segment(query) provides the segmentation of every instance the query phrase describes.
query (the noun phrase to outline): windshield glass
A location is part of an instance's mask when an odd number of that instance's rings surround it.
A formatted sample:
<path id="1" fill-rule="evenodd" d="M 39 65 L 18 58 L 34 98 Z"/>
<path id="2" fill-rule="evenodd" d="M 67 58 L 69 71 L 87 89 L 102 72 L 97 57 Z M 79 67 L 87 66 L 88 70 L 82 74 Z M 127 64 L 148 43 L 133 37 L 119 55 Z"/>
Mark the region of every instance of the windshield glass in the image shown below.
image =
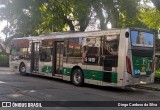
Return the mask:
<path id="1" fill-rule="evenodd" d="M 148 47 L 153 47 L 153 34 L 146 32 L 135 31 L 131 31 L 131 41 L 133 46 L 137 46 Z"/>

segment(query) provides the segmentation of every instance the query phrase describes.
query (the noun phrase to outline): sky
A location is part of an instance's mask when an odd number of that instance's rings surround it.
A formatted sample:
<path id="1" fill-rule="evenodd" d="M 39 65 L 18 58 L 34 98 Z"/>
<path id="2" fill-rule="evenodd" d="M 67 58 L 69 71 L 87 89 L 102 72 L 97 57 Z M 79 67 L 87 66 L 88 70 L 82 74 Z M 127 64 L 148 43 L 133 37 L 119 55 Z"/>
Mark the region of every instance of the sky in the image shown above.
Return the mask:
<path id="1" fill-rule="evenodd" d="M 3 40 L 5 39 L 5 35 L 1 32 L 7 24 L 7 22 L 5 21 L 0 21 L 0 39 L 4 39 Z"/>

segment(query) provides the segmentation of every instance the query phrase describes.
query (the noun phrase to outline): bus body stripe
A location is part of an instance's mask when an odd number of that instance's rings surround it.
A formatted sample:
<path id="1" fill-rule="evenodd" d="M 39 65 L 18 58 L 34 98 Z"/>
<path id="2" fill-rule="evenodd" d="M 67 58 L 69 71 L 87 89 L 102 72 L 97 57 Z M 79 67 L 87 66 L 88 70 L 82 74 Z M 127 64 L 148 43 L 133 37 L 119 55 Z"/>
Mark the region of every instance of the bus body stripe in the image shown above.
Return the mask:
<path id="1" fill-rule="evenodd" d="M 83 71 L 84 75 L 84 79 L 89 79 L 103 81 L 104 79 L 104 74 L 108 74 L 103 72 L 104 71 L 100 71 L 90 70 L 84 69 Z M 71 74 L 71 72 L 72 68 L 65 68 L 67 67 L 63 68 L 63 75 L 66 76 L 70 76 Z M 113 72 L 112 71 L 111 80 L 112 83 L 117 83 L 117 73 Z"/>

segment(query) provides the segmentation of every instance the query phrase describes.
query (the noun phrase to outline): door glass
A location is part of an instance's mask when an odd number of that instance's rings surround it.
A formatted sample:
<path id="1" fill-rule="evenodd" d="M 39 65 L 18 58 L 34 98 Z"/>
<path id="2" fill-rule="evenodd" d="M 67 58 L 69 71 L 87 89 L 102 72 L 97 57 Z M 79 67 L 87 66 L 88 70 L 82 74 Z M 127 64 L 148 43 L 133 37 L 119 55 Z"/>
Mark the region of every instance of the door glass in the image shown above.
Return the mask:
<path id="1" fill-rule="evenodd" d="M 114 67 L 118 67 L 118 56 L 119 42 L 119 36 L 105 36 L 103 39 L 103 43 L 102 54 L 104 58 L 104 63 L 103 61 L 104 67 L 105 70 L 107 67 L 112 67 L 110 68 Z"/>
<path id="2" fill-rule="evenodd" d="M 34 48 L 34 52 L 32 53 L 34 53 L 33 58 L 34 62 L 32 63 L 34 64 L 33 69 L 34 71 L 38 71 L 39 67 L 39 43 L 33 43 Z"/>
<path id="3" fill-rule="evenodd" d="M 57 51 L 56 58 L 57 56 L 56 61 L 56 73 L 62 73 L 63 63 L 63 52 L 64 46 L 64 42 L 57 42 Z"/>
<path id="4" fill-rule="evenodd" d="M 46 39 L 42 40 L 42 42 L 40 48 L 40 62 L 43 62 L 39 64 L 41 69 L 40 71 L 43 73 L 48 73 L 46 74 L 50 73 L 51 74 L 53 70 L 52 62 L 53 60 L 53 45 L 54 39 Z"/>

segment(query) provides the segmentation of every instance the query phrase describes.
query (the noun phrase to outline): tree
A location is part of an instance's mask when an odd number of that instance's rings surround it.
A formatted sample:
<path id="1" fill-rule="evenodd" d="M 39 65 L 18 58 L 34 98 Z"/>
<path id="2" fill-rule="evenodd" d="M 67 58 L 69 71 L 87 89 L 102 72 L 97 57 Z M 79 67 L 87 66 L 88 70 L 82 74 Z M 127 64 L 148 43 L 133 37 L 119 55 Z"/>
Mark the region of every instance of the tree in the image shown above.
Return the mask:
<path id="1" fill-rule="evenodd" d="M 10 34 L 15 36 L 32 36 L 41 34 L 45 33 L 49 33 L 53 31 L 64 31 L 68 30 L 68 28 L 72 31 L 78 30 L 81 31 L 85 31 L 85 30 L 93 16 L 100 20 L 100 29 L 106 29 L 107 27 L 108 22 L 111 22 L 113 28 L 119 27 L 138 26 L 143 25 L 143 21 L 142 23 L 137 15 L 140 13 L 138 12 L 139 2 L 141 0 L 1 0 L 0 3 L 1 4 L 0 11 L 0 20 L 7 19 L 9 23 Z"/>
<path id="2" fill-rule="evenodd" d="M 158 10 L 160 10 L 160 0 L 151 0 L 154 5 L 155 5 Z"/>
<path id="3" fill-rule="evenodd" d="M 136 16 L 137 12 L 137 7 L 139 6 L 138 4 L 140 0 L 98 0 L 100 1 L 95 1 L 93 4 L 94 11 L 96 12 L 97 16 L 100 20 L 100 28 L 102 29 L 106 29 L 107 27 L 105 26 L 109 23 L 107 22 L 111 22 L 113 28 L 120 27 L 124 27 L 121 25 L 120 24 L 124 23 L 123 20 L 124 22 L 125 20 L 125 25 L 132 20 L 134 20 L 130 18 L 134 18 L 132 17 Z"/>
<path id="4" fill-rule="evenodd" d="M 57 31 L 63 31 L 68 25 L 71 31 L 75 31 L 75 26 L 79 25 L 77 26 L 81 27 L 79 29 L 80 31 L 84 31 L 88 24 L 90 17 L 90 0 L 86 1 L 87 0 L 81 0 L 77 1 L 73 0 L 49 0 L 44 4 L 43 4 L 41 8 L 42 16 L 42 17 L 40 18 L 45 19 L 41 21 L 44 22 L 40 24 L 40 28 L 42 26 L 43 28 L 43 24 L 47 25 L 46 24 L 54 26 L 54 30 Z M 77 21 L 77 23 L 73 23 L 76 21 Z M 46 22 L 45 18 L 46 19 L 48 20 Z"/>
<path id="5" fill-rule="evenodd" d="M 9 26 L 11 36 L 12 34 L 16 34 L 20 36 L 36 35 L 36 32 L 34 31 L 36 28 L 36 24 L 41 20 L 39 16 L 40 16 L 39 11 L 38 9 L 41 3 L 40 1 L 36 2 L 38 1 L 35 2 L 35 0 L 2 0 L 0 3 L 1 3 L 3 7 L 1 7 L 0 12 L 1 19 L 6 20 L 8 21 L 10 25 Z"/>
<path id="6" fill-rule="evenodd" d="M 1 14 L 1 21 L 2 19 L 6 19 L 8 20 L 10 24 L 9 29 L 10 29 L 10 33 L 15 33 L 20 36 L 39 35 L 37 34 L 48 33 L 54 31 L 62 31 L 67 28 L 68 25 L 71 31 L 75 31 L 75 28 L 74 21 L 78 21 L 79 28 L 80 31 L 84 31 L 88 24 L 90 19 L 90 7 L 91 9 L 90 0 L 87 1 L 83 0 L 76 1 L 74 0 L 28 0 L 2 0 L 0 3 L 4 6 L 0 8 Z"/>
<path id="7" fill-rule="evenodd" d="M 154 9 L 141 9 L 140 12 L 139 16 L 141 20 L 141 22 L 143 22 L 147 27 L 152 29 L 157 30 L 160 28 L 160 11 L 157 10 L 153 8 Z"/>

